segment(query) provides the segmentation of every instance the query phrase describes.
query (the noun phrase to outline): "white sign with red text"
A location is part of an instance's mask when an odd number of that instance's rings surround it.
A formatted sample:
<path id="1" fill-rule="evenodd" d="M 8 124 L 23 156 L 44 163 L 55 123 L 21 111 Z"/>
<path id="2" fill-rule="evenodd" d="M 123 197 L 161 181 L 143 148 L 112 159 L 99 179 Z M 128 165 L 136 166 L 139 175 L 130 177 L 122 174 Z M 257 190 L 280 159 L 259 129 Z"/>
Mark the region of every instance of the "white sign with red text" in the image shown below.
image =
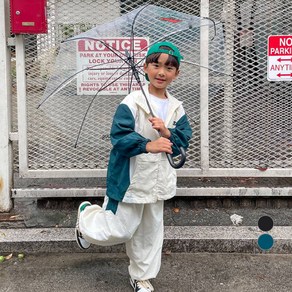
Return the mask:
<path id="1" fill-rule="evenodd" d="M 103 95 L 124 95 L 128 94 L 131 80 L 133 80 L 131 87 L 131 91 L 140 89 L 139 83 L 138 85 L 127 62 L 127 57 L 126 52 L 129 52 L 131 57 L 134 53 L 134 61 L 139 72 L 143 72 L 142 66 L 146 55 L 149 42 L 147 38 L 124 38 L 101 38 L 96 40 L 88 39 L 82 39 L 77 42 L 77 70 L 81 72 L 77 76 L 77 95 L 94 95 L 97 93 Z M 141 84 L 145 84 L 145 77 L 140 73 Z"/>
<path id="2" fill-rule="evenodd" d="M 268 39 L 268 53 L 267 76 L 268 81 L 288 81 L 292 80 L 292 36 L 288 35 L 271 35 Z"/>

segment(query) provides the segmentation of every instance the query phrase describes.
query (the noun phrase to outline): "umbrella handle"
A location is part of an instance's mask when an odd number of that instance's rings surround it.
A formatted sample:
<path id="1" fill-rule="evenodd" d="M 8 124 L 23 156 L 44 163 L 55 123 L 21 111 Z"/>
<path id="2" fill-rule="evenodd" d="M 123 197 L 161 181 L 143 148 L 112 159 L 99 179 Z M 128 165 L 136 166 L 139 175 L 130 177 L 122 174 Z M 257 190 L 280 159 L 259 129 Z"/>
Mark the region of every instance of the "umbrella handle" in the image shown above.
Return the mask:
<path id="1" fill-rule="evenodd" d="M 181 157 L 179 162 L 177 163 L 175 163 L 172 156 L 168 153 L 166 155 L 169 162 L 172 167 L 176 169 L 181 168 L 184 164 L 186 160 L 186 153 L 184 148 L 182 147 L 179 148 Z"/>

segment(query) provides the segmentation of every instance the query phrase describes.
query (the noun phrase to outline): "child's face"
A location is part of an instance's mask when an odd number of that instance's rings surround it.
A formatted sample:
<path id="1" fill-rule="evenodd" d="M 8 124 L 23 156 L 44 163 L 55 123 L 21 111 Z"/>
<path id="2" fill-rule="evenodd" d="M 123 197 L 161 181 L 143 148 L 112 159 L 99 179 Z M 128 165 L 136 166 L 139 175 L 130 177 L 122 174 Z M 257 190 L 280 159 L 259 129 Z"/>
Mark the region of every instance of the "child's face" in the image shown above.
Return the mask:
<path id="1" fill-rule="evenodd" d="M 169 55 L 164 53 L 162 53 L 158 59 L 158 63 L 154 63 L 144 64 L 144 72 L 148 74 L 149 81 L 151 86 L 152 86 L 156 89 L 163 90 L 161 89 L 166 89 L 169 84 L 174 80 L 175 80 L 179 73 L 179 70 L 173 66 L 170 65 L 166 65 Z"/>

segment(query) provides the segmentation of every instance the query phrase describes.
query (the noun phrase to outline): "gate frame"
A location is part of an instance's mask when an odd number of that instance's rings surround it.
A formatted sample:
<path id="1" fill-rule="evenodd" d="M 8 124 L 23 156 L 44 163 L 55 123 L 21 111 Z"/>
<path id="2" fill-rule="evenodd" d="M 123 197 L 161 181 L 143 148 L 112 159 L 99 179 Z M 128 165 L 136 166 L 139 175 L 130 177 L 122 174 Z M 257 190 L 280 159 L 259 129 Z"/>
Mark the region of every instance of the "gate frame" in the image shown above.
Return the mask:
<path id="1" fill-rule="evenodd" d="M 209 141 L 208 104 L 209 96 L 208 61 L 208 49 L 209 29 L 208 25 L 203 24 L 208 22 L 209 10 L 209 0 L 201 0 L 201 10 L 202 26 L 200 38 L 200 50 L 205 53 L 200 55 L 200 109 L 201 168 L 185 168 L 177 170 L 177 175 L 181 177 L 273 177 L 288 177 L 292 176 L 292 169 L 275 168 L 263 170 L 252 168 L 209 168 Z M 25 62 L 25 47 L 23 35 L 15 35 L 17 89 L 18 119 L 19 149 L 19 175 L 23 178 L 62 178 L 85 177 L 105 177 L 107 169 L 79 169 L 37 170 L 30 170 L 28 166 L 27 123 L 26 85 Z M 227 97 L 227 105 L 225 105 L 226 116 L 228 116 L 229 110 L 228 106 L 232 98 L 228 92 Z M 226 151 L 231 151 L 229 144 L 225 147 Z M 229 41 L 228 45 L 233 46 L 232 41 Z M 229 137 L 229 143 L 232 143 L 232 138 Z"/>
<path id="2" fill-rule="evenodd" d="M 263 170 L 252 168 L 210 168 L 209 153 L 209 119 L 208 114 L 209 86 L 208 69 L 209 62 L 208 49 L 209 29 L 209 25 L 202 25 L 200 36 L 200 47 L 201 51 L 200 58 L 200 135 L 201 146 L 200 147 L 201 153 L 200 168 L 185 168 L 176 170 L 179 177 L 292 177 L 292 169 L 275 168 Z M 23 178 L 42 178 L 105 177 L 107 169 L 81 169 L 33 170 L 29 169 L 28 161 L 26 95 L 25 60 L 25 49 L 23 36 L 18 35 L 15 38 L 16 54 L 17 80 L 18 127 L 19 141 L 19 175 Z M 254 195 L 259 196 L 283 196 L 290 195 L 292 188 L 231 188 L 192 188 L 178 189 L 178 196 L 194 196 L 198 195 L 211 196 L 250 196 Z M 104 194 L 103 190 L 96 189 L 79 189 L 70 188 L 66 189 L 35 189 L 33 193 L 31 189 L 13 189 L 13 197 L 30 196 L 36 197 L 75 196 L 82 196 L 82 190 L 84 191 L 85 196 L 99 196 Z M 209 15 L 209 0 L 201 0 L 201 18 L 202 24 L 205 24 Z M 232 92 L 230 89 L 226 96 L 224 111 L 227 118 L 231 110 L 229 106 L 232 101 Z M 226 151 L 232 151 L 232 137 L 228 137 L 225 148 Z M 233 47 L 234 41 L 231 37 L 225 45 Z M 232 61 L 229 65 L 228 70 L 232 70 Z M 232 26 L 227 28 L 232 35 Z M 225 0 L 225 4 L 230 2 Z M 226 119 L 226 123 L 231 122 Z"/>

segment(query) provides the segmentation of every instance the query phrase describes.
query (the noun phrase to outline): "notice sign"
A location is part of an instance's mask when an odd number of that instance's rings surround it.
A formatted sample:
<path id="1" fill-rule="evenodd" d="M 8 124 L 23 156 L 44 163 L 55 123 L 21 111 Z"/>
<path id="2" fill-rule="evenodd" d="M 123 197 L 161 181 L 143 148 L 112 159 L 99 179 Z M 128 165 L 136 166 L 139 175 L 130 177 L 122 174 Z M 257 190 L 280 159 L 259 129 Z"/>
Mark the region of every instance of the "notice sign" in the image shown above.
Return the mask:
<path id="1" fill-rule="evenodd" d="M 131 91 L 132 91 L 141 89 L 133 75 L 127 60 L 126 52 L 129 52 L 131 57 L 134 53 L 134 61 L 139 72 L 143 72 L 143 67 L 144 59 L 146 55 L 149 42 L 147 38 L 135 38 L 134 39 L 128 38 L 101 38 L 97 40 L 87 39 L 82 39 L 77 42 L 77 70 L 81 72 L 77 76 L 77 95 L 94 95 L 97 93 L 101 95 L 126 95 L 129 91 L 130 82 L 132 81 Z M 139 74 L 143 86 L 145 83 L 145 79 L 143 75 Z"/>
<path id="2" fill-rule="evenodd" d="M 268 74 L 267 79 L 271 81 L 288 81 L 292 80 L 292 36 L 280 35 L 273 35 L 268 37 L 268 67 L 267 65 Z"/>

